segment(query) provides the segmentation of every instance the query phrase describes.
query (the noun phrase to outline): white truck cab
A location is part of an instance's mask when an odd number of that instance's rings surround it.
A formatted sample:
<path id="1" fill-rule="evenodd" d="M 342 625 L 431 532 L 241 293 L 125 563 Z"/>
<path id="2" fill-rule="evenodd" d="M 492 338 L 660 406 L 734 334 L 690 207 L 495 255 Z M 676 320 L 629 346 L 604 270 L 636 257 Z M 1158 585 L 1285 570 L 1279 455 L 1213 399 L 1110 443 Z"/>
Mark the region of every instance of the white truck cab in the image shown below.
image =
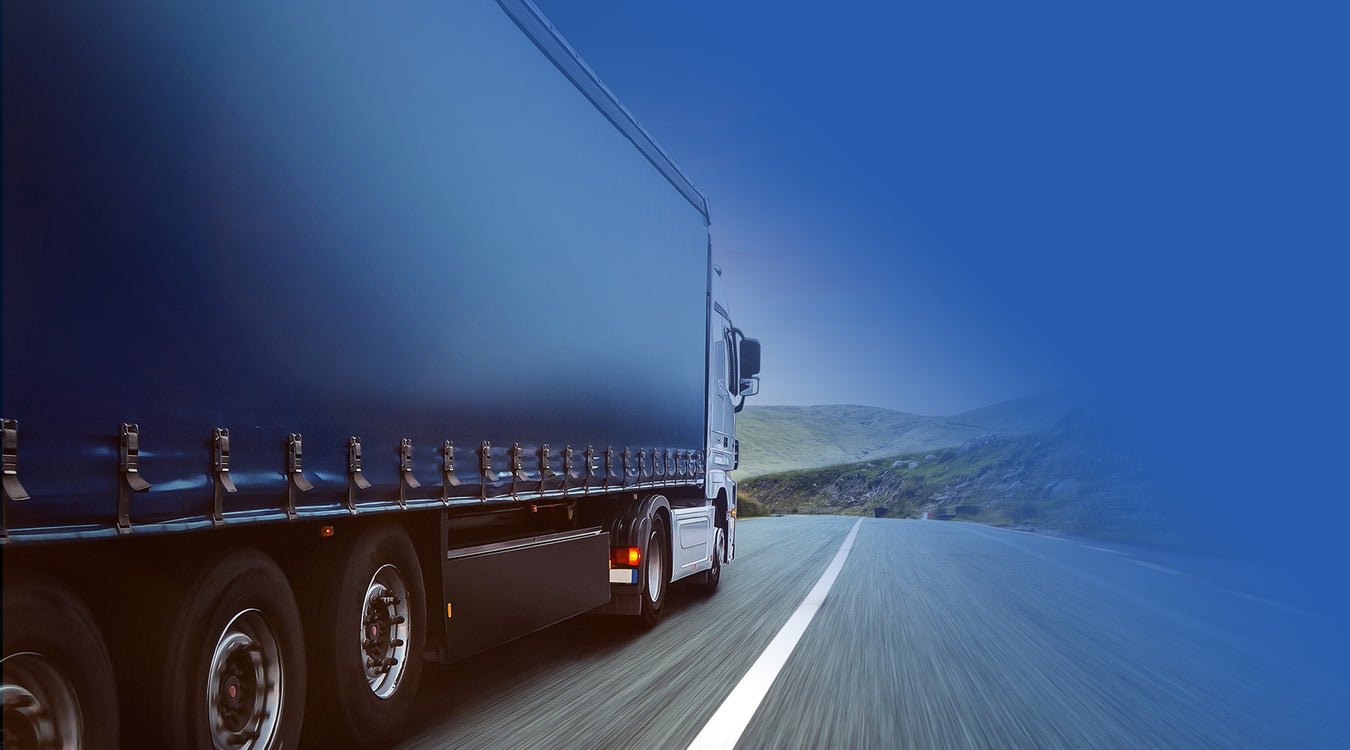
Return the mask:
<path id="1" fill-rule="evenodd" d="M 725 519 L 726 560 L 735 559 L 736 484 L 730 474 L 739 464 L 739 445 L 735 435 L 735 415 L 742 410 L 745 397 L 757 394 L 759 389 L 760 345 L 759 340 L 747 338 L 734 324 L 727 307 L 721 268 L 715 264 L 711 268 L 709 285 L 708 338 L 708 445 L 706 488 L 708 500 L 713 501 L 719 521 Z"/>

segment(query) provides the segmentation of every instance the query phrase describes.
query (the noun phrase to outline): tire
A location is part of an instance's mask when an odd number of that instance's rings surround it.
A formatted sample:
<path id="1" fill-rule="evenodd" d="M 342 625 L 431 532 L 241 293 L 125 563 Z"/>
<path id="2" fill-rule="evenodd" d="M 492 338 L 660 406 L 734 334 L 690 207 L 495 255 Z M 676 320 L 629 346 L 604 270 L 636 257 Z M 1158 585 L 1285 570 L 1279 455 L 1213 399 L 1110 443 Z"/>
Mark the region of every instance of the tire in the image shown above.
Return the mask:
<path id="1" fill-rule="evenodd" d="M 710 596 L 716 592 L 719 584 L 723 558 L 725 557 L 726 543 L 725 529 L 718 527 L 716 532 L 712 557 L 712 567 L 706 572 L 704 577 L 698 584 L 699 591 L 705 596 Z"/>
<path id="2" fill-rule="evenodd" d="M 183 601 L 170 638 L 161 697 L 165 747 L 229 750 L 277 750 L 297 747 L 303 721 L 306 691 L 305 649 L 299 611 L 285 575 L 270 557 L 250 549 L 223 555 L 198 575 Z"/>
<path id="3" fill-rule="evenodd" d="M 648 627 L 655 626 L 662 617 L 671 575 L 671 556 L 669 547 L 670 537 L 664 516 L 656 515 L 652 520 L 646 551 L 642 561 L 642 571 L 643 591 L 641 597 L 641 612 L 639 616 L 643 624 Z"/>
<path id="4" fill-rule="evenodd" d="M 420 683 L 427 619 L 423 576 L 414 546 L 403 527 L 390 525 L 360 533 L 335 557 L 321 596 L 312 661 L 320 701 L 312 715 L 324 722 L 333 739 L 364 747 L 384 746 L 404 728 Z M 387 659 L 395 660 L 392 664 L 377 663 Z"/>
<path id="5" fill-rule="evenodd" d="M 88 610 L 74 596 L 56 584 L 30 583 L 8 588 L 4 591 L 3 627 L 3 748 L 72 747 L 93 750 L 117 748 L 119 741 L 119 709 L 113 671 L 106 646 Z"/>

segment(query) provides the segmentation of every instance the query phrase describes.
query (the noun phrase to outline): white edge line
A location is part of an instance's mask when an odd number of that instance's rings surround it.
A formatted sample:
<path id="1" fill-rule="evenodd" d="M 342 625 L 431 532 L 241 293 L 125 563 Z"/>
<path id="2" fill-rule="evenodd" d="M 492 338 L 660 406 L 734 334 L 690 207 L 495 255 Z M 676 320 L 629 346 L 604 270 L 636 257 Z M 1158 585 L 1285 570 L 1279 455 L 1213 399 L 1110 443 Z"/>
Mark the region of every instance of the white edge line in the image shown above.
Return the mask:
<path id="1" fill-rule="evenodd" d="M 730 750 L 734 747 L 832 587 L 848 556 L 862 521 L 861 517 L 854 525 L 827 569 L 783 627 L 718 709 L 689 746 L 687 750 Z"/>

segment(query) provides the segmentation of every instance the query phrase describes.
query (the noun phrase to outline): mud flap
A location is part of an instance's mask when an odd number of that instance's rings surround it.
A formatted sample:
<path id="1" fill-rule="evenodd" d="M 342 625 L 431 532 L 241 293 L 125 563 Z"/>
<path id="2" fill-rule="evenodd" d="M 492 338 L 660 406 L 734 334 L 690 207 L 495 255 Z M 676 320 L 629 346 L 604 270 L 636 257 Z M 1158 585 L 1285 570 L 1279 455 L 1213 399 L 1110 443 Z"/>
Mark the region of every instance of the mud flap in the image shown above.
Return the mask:
<path id="1" fill-rule="evenodd" d="M 443 565 L 443 589 L 446 615 L 447 657 L 452 660 L 467 656 L 551 625 L 609 602 L 609 535 L 596 528 L 449 551 Z"/>

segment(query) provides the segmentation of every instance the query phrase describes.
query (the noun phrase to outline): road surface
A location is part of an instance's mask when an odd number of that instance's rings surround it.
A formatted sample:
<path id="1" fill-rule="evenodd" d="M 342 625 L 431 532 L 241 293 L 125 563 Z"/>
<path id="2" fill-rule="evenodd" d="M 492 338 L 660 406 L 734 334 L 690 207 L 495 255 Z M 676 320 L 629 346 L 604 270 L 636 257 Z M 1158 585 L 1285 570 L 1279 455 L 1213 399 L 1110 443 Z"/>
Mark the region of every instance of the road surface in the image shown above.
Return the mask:
<path id="1" fill-rule="evenodd" d="M 399 748 L 687 748 L 818 584 L 856 524 L 858 530 L 836 579 L 758 704 L 738 707 L 740 734 L 716 738 L 740 748 L 1278 748 L 1350 746 L 1338 676 L 1301 660 L 1318 654 L 1297 637 L 1311 616 L 1139 556 L 1076 542 L 960 523 L 833 517 L 785 517 L 743 521 L 738 527 L 738 560 L 725 568 L 721 589 L 709 600 L 687 591 L 672 592 L 666 620 L 648 632 L 608 618 L 581 617 L 451 666 L 428 666 L 411 726 Z"/>

